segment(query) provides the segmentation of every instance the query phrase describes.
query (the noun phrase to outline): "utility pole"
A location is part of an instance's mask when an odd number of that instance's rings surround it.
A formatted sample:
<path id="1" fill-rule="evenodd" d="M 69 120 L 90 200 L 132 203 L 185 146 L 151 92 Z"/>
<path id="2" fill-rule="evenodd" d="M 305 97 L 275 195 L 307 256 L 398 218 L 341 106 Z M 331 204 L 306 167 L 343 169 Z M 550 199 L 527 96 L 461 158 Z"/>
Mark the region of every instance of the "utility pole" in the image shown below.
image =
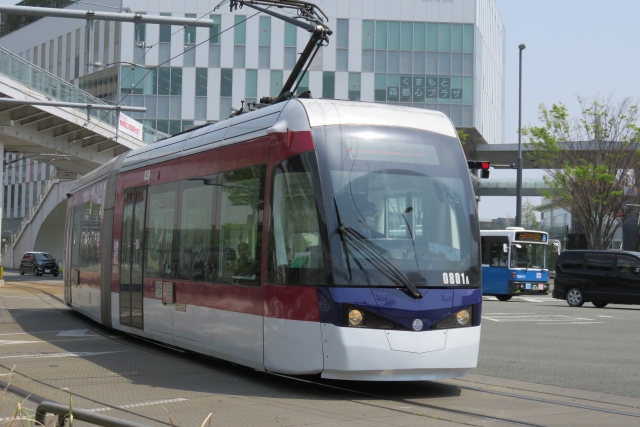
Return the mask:
<path id="1" fill-rule="evenodd" d="M 521 227 L 522 221 L 522 167 L 523 165 L 521 143 L 522 129 L 522 51 L 526 48 L 525 44 L 519 44 L 519 104 L 518 147 L 517 179 L 516 210 L 515 227 Z"/>

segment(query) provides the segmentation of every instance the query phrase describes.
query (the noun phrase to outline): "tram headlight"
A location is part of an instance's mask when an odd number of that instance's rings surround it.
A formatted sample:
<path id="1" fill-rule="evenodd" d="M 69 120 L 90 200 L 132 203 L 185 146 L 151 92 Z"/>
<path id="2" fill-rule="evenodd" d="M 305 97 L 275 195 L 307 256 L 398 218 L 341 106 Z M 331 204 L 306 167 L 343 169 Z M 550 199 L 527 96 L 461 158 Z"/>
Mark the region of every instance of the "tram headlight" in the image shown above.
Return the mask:
<path id="1" fill-rule="evenodd" d="M 359 326 L 362 324 L 363 320 L 363 315 L 361 311 L 357 309 L 353 309 L 349 311 L 348 318 L 349 326 Z"/>
<path id="2" fill-rule="evenodd" d="M 437 323 L 432 326 L 432 329 L 447 329 L 465 327 L 473 326 L 473 315 L 474 311 L 472 306 L 459 311 L 451 315 Z"/>
<path id="3" fill-rule="evenodd" d="M 456 319 L 459 325 L 461 326 L 465 326 L 470 322 L 471 316 L 469 310 L 465 309 L 466 310 L 462 310 L 457 313 L 456 314 Z"/>

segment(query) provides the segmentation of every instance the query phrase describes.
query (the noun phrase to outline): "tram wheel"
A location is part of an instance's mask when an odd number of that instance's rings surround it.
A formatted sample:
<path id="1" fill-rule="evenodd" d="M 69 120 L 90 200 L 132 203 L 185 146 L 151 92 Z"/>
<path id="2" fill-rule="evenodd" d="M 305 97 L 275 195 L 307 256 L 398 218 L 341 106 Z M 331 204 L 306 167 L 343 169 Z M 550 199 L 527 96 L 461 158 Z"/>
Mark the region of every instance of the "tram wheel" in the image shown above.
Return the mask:
<path id="1" fill-rule="evenodd" d="M 583 305 L 584 303 L 584 299 L 583 294 L 581 290 L 577 288 L 571 288 L 567 293 L 566 298 L 568 305 L 572 306 L 573 307 L 579 307 Z"/>
<path id="2" fill-rule="evenodd" d="M 592 302 L 593 305 L 598 308 L 603 308 L 607 306 L 609 304 L 605 302 Z"/>
<path id="3" fill-rule="evenodd" d="M 500 301 L 506 302 L 507 301 L 511 300 L 512 296 L 510 295 L 497 295 L 496 298 Z"/>

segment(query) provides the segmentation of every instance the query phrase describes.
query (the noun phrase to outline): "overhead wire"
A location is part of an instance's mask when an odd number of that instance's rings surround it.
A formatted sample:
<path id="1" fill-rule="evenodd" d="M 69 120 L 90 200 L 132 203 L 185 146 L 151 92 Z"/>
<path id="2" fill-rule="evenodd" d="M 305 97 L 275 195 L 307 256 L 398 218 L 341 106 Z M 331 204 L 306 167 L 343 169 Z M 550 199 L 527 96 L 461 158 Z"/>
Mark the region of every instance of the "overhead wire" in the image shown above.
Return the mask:
<path id="1" fill-rule="evenodd" d="M 199 46 L 217 37 L 259 14 L 261 12 L 258 12 L 236 23 L 230 27 L 210 37 L 202 42 L 195 45 L 190 49 L 186 50 L 179 54 L 172 57 L 158 65 L 153 67 L 146 67 L 148 70 L 142 78 L 132 86 L 136 88 L 146 77 L 149 73 L 174 59 Z M 89 128 L 89 123 L 87 124 L 86 129 L 91 130 L 95 129 L 95 127 L 104 122 L 110 111 L 108 111 L 100 116 L 97 122 L 89 122 L 93 127 Z M 67 153 L 83 139 L 79 139 L 61 152 L 61 154 Z M 115 104 L 109 104 L 116 107 L 122 104 L 123 101 L 127 98 L 129 94 L 126 94 L 122 99 Z M 216 9 L 212 9 L 211 11 L 194 20 L 193 23 L 212 13 Z M 183 30 L 189 26 L 183 26 L 181 29 L 171 34 L 172 36 Z M 127 77 L 133 72 L 134 67 L 131 67 L 132 69 Z M 158 42 L 151 46 L 150 48 L 155 46 L 161 42 Z M 148 50 L 140 59 L 144 58 L 148 52 Z"/>
<path id="2" fill-rule="evenodd" d="M 153 67 L 144 67 L 148 70 L 140 80 L 133 85 L 134 88 L 144 81 L 146 77 L 150 72 L 159 68 L 163 65 L 179 57 L 205 43 L 206 43 L 254 17 L 260 14 L 262 12 L 257 12 L 252 15 L 242 20 L 212 36 L 199 43 L 195 44 L 190 48 Z M 109 110 L 99 118 L 97 122 L 89 122 L 93 125 L 90 129 L 88 126 L 88 122 L 86 129 L 91 130 L 96 129 L 94 128 L 103 122 L 110 112 Z M 79 139 L 61 152 L 61 154 L 67 153 L 83 139 Z M 122 102 L 131 94 L 127 94 L 115 104 L 112 105 L 115 107 L 120 106 Z M 215 11 L 215 8 L 193 21 L 196 22 Z M 181 31 L 183 31 L 189 26 L 184 26 L 170 35 L 172 36 Z M 132 74 L 135 67 L 131 67 L 130 73 L 124 78 L 121 81 L 127 78 Z M 140 59 L 141 60 L 148 54 L 148 49 Z M 161 42 L 158 42 L 148 48 L 149 50 Z"/>
<path id="3" fill-rule="evenodd" d="M 140 83 L 142 83 L 148 74 L 166 64 L 205 43 L 206 43 L 252 18 L 261 13 L 257 12 L 252 15 L 242 20 L 235 23 L 230 27 L 210 37 L 199 43 L 195 44 L 191 48 L 183 50 L 184 51 L 153 67 L 144 67 L 148 70 L 141 79 L 131 86 L 135 89 Z M 126 94 L 114 106 L 119 106 L 131 94 Z M 193 21 L 193 23 L 216 10 L 215 8 Z M 102 122 L 108 113 L 106 113 L 100 119 L 92 128 L 94 128 Z M 134 67 L 131 67 L 130 73 L 125 77 L 121 81 L 127 78 L 133 73 Z M 180 31 L 183 31 L 186 27 L 186 26 L 172 34 L 172 36 Z M 148 51 L 139 59 L 141 60 L 145 57 Z M 159 42 L 148 48 L 150 49 L 161 42 Z M 135 79 L 135 75 L 131 77 Z"/>

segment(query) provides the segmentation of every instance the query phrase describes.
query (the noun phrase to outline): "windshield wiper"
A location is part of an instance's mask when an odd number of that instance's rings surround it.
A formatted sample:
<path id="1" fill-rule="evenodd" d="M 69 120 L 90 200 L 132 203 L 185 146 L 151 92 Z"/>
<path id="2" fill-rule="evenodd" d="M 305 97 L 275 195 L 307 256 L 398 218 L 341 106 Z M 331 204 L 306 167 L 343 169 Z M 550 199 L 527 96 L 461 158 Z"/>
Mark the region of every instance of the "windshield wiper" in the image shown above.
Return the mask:
<path id="1" fill-rule="evenodd" d="M 341 239 L 343 246 L 343 251 L 344 249 L 346 259 L 349 276 L 350 281 L 353 281 L 352 274 L 351 266 L 350 262 L 348 248 L 346 242 L 344 238 L 344 233 L 341 232 Z M 333 198 L 336 211 L 338 222 L 338 223 L 342 225 L 340 214 L 337 202 L 336 197 Z"/>
<path id="2" fill-rule="evenodd" d="M 378 263 L 372 262 L 370 263 L 384 273 L 391 274 L 392 278 L 401 283 L 404 287 L 408 289 L 411 296 L 417 299 L 423 298 L 423 294 L 391 263 L 368 244 L 366 239 L 353 229 L 343 223 L 342 222 L 338 228 L 342 235 L 343 236 L 349 238 L 354 245 L 367 254 Z"/>

